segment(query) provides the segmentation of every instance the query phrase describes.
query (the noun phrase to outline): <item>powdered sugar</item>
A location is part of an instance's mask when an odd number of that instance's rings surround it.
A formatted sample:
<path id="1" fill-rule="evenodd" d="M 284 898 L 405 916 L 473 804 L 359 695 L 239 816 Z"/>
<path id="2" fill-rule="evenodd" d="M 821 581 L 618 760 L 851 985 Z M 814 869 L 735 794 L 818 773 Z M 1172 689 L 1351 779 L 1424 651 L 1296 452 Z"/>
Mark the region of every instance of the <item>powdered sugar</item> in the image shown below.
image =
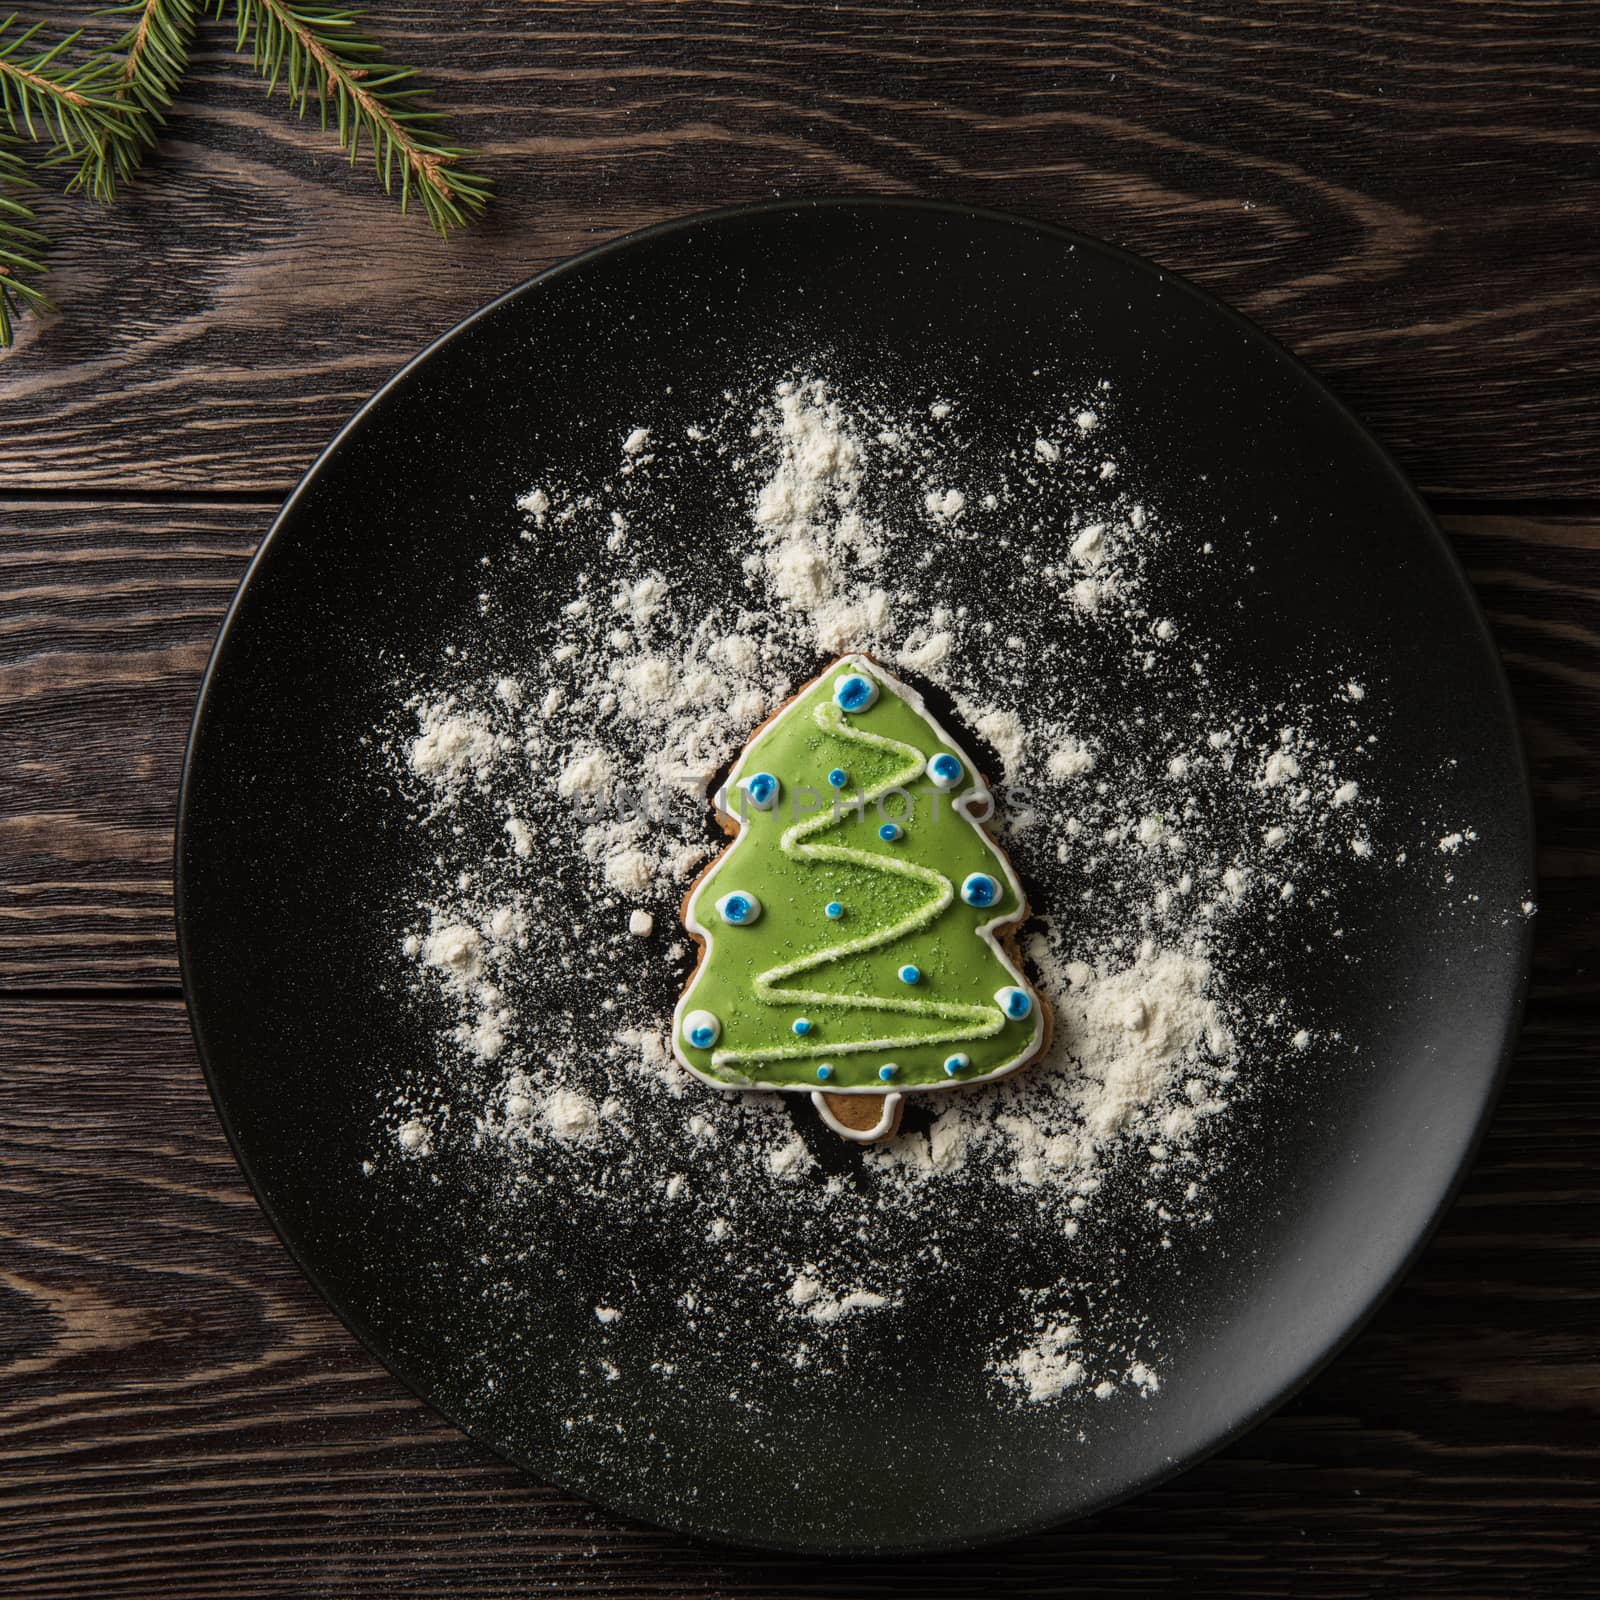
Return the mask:
<path id="1" fill-rule="evenodd" d="M 819 1279 L 804 1271 L 794 1277 L 787 1292 L 788 1303 L 813 1324 L 832 1324 L 852 1315 L 884 1309 L 892 1303 L 889 1297 L 866 1288 L 853 1288 L 840 1293 L 830 1293 Z"/>
<path id="2" fill-rule="evenodd" d="M 1080 1335 L 1076 1325 L 1052 1321 L 1047 1323 L 1035 1339 L 1016 1352 L 1009 1360 L 992 1362 L 992 1368 L 1003 1381 L 1033 1403 L 1055 1399 L 1066 1390 L 1082 1383 L 1087 1370 L 1079 1357 Z"/>
<path id="3" fill-rule="evenodd" d="M 557 1180 L 568 1198 L 664 1217 L 686 1262 L 669 1301 L 687 1330 L 721 1302 L 785 1339 L 785 1370 L 825 1379 L 836 1346 L 987 1270 L 984 1241 L 1003 1236 L 1051 1266 L 1049 1285 L 1020 1294 L 1010 1333 L 960 1357 L 1019 1404 L 1154 1393 L 1164 1338 L 1126 1307 L 1103 1241 L 1155 1262 L 1187 1231 L 1205 1234 L 1241 1100 L 1338 1045 L 1299 999 L 1261 977 L 1255 954 L 1281 934 L 1329 948 L 1342 896 L 1360 893 L 1363 873 L 1398 870 L 1367 765 L 1382 694 L 1343 663 L 1269 696 L 1215 665 L 1215 642 L 1170 583 L 1154 609 L 1150 573 L 1214 559 L 1212 543 L 1182 538 L 1116 446 L 1115 394 L 1068 395 L 1003 453 L 962 451 L 946 439 L 964 413 L 960 397 L 885 409 L 803 376 L 742 396 L 678 435 L 642 417 L 603 480 L 529 486 L 519 549 L 493 552 L 513 587 L 525 563 L 556 601 L 512 648 L 454 642 L 400 685 L 384 746 L 419 833 L 416 909 L 395 943 L 416 996 L 452 1018 L 381 1124 L 411 1172 L 456 1152 L 496 1187 L 514 1240 L 519 1206 Z M 946 699 L 996 781 L 998 827 L 1034 902 L 1021 950 L 1055 1017 L 1047 1055 L 1015 1079 L 979 1092 L 934 1095 L 895 1139 L 839 1160 L 800 1099 L 713 1093 L 674 1066 L 663 1030 L 692 958 L 676 914 L 683 892 L 717 846 L 706 797 L 752 730 L 834 653 L 867 648 Z M 731 526 L 684 542 L 677 498 L 714 473 Z M 1448 863 L 1474 836 L 1459 827 L 1417 855 Z"/>
<path id="4" fill-rule="evenodd" d="M 444 799 L 458 792 L 461 785 L 472 778 L 482 783 L 490 773 L 496 758 L 505 747 L 480 716 L 462 713 L 449 698 L 440 701 L 416 700 L 417 730 L 406 751 L 411 772 L 429 784 Z"/>

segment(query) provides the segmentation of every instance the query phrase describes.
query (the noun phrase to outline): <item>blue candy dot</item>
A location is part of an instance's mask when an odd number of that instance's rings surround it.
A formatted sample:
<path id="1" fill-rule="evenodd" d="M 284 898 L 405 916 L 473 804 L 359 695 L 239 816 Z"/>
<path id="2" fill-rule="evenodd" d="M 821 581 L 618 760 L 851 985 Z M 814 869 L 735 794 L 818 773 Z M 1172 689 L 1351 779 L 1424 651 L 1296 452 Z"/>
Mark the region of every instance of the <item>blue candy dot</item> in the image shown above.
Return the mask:
<path id="1" fill-rule="evenodd" d="M 903 837 L 904 831 L 899 824 L 892 822 L 886 822 L 880 827 L 879 832 L 880 837 L 887 842 L 895 842 Z"/>
<path id="2" fill-rule="evenodd" d="M 831 1064 L 823 1063 L 818 1066 L 816 1070 L 816 1077 L 822 1081 L 827 1081 L 833 1077 L 834 1069 Z"/>
<path id="3" fill-rule="evenodd" d="M 720 1021 L 714 1013 L 704 1010 L 695 1010 L 683 1019 L 684 1036 L 692 1047 L 699 1049 L 709 1049 L 716 1043 L 720 1035 L 721 1026 Z"/>
<path id="4" fill-rule="evenodd" d="M 848 775 L 843 769 L 835 768 L 828 773 L 828 783 L 835 788 L 844 788 L 848 782 Z"/>
<path id="5" fill-rule="evenodd" d="M 947 1058 L 944 1063 L 944 1069 L 947 1075 L 954 1076 L 971 1065 L 970 1057 L 963 1053 L 958 1052 Z"/>
<path id="6" fill-rule="evenodd" d="M 796 1035 L 803 1036 L 811 1032 L 813 1024 L 807 1019 L 801 1018 L 795 1020 L 792 1025 L 792 1030 Z"/>
<path id="7" fill-rule="evenodd" d="M 844 711 L 853 712 L 865 710 L 875 702 L 878 696 L 878 688 L 870 679 L 858 674 L 850 674 L 837 680 L 834 692 L 835 703 Z"/>
<path id="8" fill-rule="evenodd" d="M 879 1069 L 878 1076 L 881 1081 L 888 1082 L 893 1080 L 899 1072 L 899 1067 L 895 1064 L 887 1064 Z"/>
<path id="9" fill-rule="evenodd" d="M 825 914 L 828 918 L 836 920 L 842 918 L 845 907 L 837 901 L 830 901 L 824 908 Z"/>
<path id="10" fill-rule="evenodd" d="M 733 891 L 719 898 L 716 903 L 716 909 L 725 922 L 734 927 L 749 926 L 762 916 L 763 908 L 759 898 L 752 893 L 741 891 Z"/>
<path id="11" fill-rule="evenodd" d="M 974 873 L 967 876 L 961 887 L 961 898 L 966 904 L 977 907 L 987 907 L 993 905 L 1000 897 L 1000 885 L 993 877 L 982 873 Z"/>
<path id="12" fill-rule="evenodd" d="M 928 773 L 937 786 L 944 788 L 953 788 L 963 776 L 963 768 L 958 758 L 947 752 L 942 752 L 933 756 L 928 763 Z"/>
<path id="13" fill-rule="evenodd" d="M 776 797 L 779 787 L 777 778 L 768 773 L 757 773 L 745 781 L 744 788 L 752 804 L 761 809 L 767 808 Z"/>
<path id="14" fill-rule="evenodd" d="M 914 965 L 908 964 L 899 968 L 898 975 L 901 982 L 912 985 L 919 983 L 922 975 L 919 968 Z"/>
<path id="15" fill-rule="evenodd" d="M 1004 1013 L 1012 1020 L 1021 1020 L 1027 1017 L 1031 1012 L 1033 1004 L 1032 996 L 1024 989 L 1008 985 L 997 992 L 996 999 Z"/>
<path id="16" fill-rule="evenodd" d="M 718 903 L 718 908 L 725 921 L 736 926 L 752 922 L 759 916 L 761 908 L 758 900 L 753 896 L 736 892 L 724 896 Z"/>

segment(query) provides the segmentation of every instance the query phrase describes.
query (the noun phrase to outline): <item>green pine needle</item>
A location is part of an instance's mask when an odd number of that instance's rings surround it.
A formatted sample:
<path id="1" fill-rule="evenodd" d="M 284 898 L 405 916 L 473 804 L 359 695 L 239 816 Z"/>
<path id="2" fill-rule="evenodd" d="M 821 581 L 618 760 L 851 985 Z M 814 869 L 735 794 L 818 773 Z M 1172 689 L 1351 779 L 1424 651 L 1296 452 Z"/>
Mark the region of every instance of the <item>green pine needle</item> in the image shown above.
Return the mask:
<path id="1" fill-rule="evenodd" d="M 321 4 L 290 4 L 288 0 L 232 0 L 238 50 L 250 49 L 256 72 L 267 80 L 269 95 L 282 80 L 291 105 L 302 117 L 314 98 L 326 129 L 333 120 L 341 146 L 355 165 L 365 138 L 386 192 L 393 192 L 397 168 L 401 211 L 405 212 L 414 196 L 420 200 L 432 225 L 442 234 L 482 213 L 489 195 L 489 180 L 460 166 L 472 152 L 443 138 L 434 126 L 441 114 L 426 107 L 427 91 L 414 84 L 415 70 L 385 63 L 381 46 L 360 31 L 360 12 Z M 215 0 L 217 14 L 221 16 L 231 0 Z"/>
<path id="2" fill-rule="evenodd" d="M 112 154 L 120 177 L 131 177 L 157 138 L 157 132 L 178 91 L 186 71 L 201 0 L 132 0 L 101 15 L 129 18 L 132 23 L 113 49 L 119 59 L 116 90 L 123 119 L 133 137 L 117 141 Z"/>
<path id="3" fill-rule="evenodd" d="M 45 270 L 42 259 L 46 243 L 44 236 L 36 227 L 36 216 L 24 197 L 36 187 L 20 151 L 0 135 L 0 348 L 8 348 L 13 344 L 15 317 L 25 308 L 36 312 L 51 309 L 50 302 L 32 280 L 42 277 Z"/>
<path id="4" fill-rule="evenodd" d="M 126 18 L 130 24 L 112 53 L 78 54 L 80 31 L 48 44 L 37 26 L 20 27 L 15 14 L 0 20 L 0 349 L 11 347 L 18 315 L 52 308 L 39 286 L 47 244 L 29 198 L 37 186 L 20 147 L 25 140 L 43 147 L 33 165 L 39 168 L 76 160 L 79 169 L 67 186 L 110 201 L 119 180 L 133 174 L 158 135 L 187 70 L 195 29 L 208 0 L 127 0 L 102 14 Z M 287 0 L 213 0 L 219 18 L 232 3 L 237 49 L 249 51 L 270 95 L 282 81 L 291 107 L 303 117 L 313 99 L 354 166 L 366 143 L 386 193 L 398 188 L 402 213 L 417 199 L 441 235 L 481 215 L 491 193 L 489 180 L 461 165 L 474 153 L 446 139 L 413 70 L 385 62 L 381 46 L 362 32 L 360 11 Z"/>
<path id="5" fill-rule="evenodd" d="M 0 112 L 16 134 L 47 145 L 46 161 L 82 157 L 82 168 L 68 188 L 86 187 L 96 198 L 109 200 L 114 193 L 118 148 L 132 133 L 121 117 L 117 93 L 118 63 L 100 52 L 80 60 L 68 54 L 81 35 L 77 31 L 49 46 L 38 42 L 39 24 L 16 31 L 14 14 L 0 22 Z"/>

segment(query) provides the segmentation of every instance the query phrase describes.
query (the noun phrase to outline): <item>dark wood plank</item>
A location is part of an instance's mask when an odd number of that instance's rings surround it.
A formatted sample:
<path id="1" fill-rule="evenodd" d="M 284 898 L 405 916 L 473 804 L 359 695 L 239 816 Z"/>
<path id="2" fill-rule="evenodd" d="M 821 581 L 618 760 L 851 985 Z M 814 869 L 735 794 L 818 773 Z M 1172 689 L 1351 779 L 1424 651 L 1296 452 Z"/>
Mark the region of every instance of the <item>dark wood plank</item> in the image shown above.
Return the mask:
<path id="1" fill-rule="evenodd" d="M 1594 495 L 1600 482 L 1592 400 L 1600 370 L 1600 236 L 1592 222 L 1600 96 L 1600 31 L 1593 6 L 1533 0 L 1394 0 L 1357 6 L 1286 0 L 1267 11 L 1243 0 L 1198 9 L 1179 0 L 1066 0 L 999 7 L 865 0 L 824 8 L 787 0 L 600 0 L 561 4 L 387 0 L 378 20 L 399 54 L 426 67 L 500 186 L 500 202 L 486 226 L 446 247 L 397 217 L 363 174 L 351 175 L 317 129 L 270 104 L 209 25 L 193 79 L 151 172 L 112 213 L 53 205 L 60 319 L 30 326 L 0 370 L 0 486 L 284 490 L 361 400 L 403 360 L 489 296 L 584 245 L 667 216 L 736 201 L 837 192 L 923 195 L 1018 209 L 1113 239 L 1188 274 L 1254 315 L 1337 385 L 1430 491 L 1519 498 Z M 53 0 L 31 14 L 77 26 L 85 8 Z"/>
<path id="2" fill-rule="evenodd" d="M 0 1592 L 27 1600 L 243 1600 L 433 1596 L 832 1597 L 847 1600 L 914 1591 L 937 1596 L 1198 1593 L 1248 1597 L 1600 1595 L 1600 1372 L 1593 1333 L 1600 1310 L 1600 1177 L 1590 1156 L 1600 1129 L 1593 1029 L 1552 1003 L 1537 1008 L 1500 1114 L 1465 1194 L 1406 1285 L 1350 1350 L 1281 1414 L 1212 1461 L 1139 1501 L 1055 1534 L 978 1556 L 840 1567 L 711 1549 L 614 1519 L 507 1469 L 441 1423 L 374 1366 L 297 1275 L 244 1188 L 216 1125 L 177 1003 L 0 1004 L 0 1235 Z"/>
<path id="3" fill-rule="evenodd" d="M 0 985 L 172 983 L 176 978 L 171 885 L 172 830 L 183 749 L 198 687 L 221 617 L 272 512 L 249 507 L 126 508 L 73 504 L 0 505 L 0 848 Z"/>
<path id="4" fill-rule="evenodd" d="M 249 506 L 117 506 L 97 503 L 7 504 L 0 499 L 0 746 L 8 755 L 0 767 L 0 988 L 176 983 L 170 880 L 173 812 L 184 744 L 200 677 L 223 610 L 272 512 Z M 1584 915 L 1599 868 L 1591 804 L 1600 780 L 1600 519 L 1479 516 L 1446 519 L 1499 638 L 1513 681 L 1537 786 L 1542 850 L 1540 979 L 1593 995 L 1600 986 L 1600 926 Z"/>

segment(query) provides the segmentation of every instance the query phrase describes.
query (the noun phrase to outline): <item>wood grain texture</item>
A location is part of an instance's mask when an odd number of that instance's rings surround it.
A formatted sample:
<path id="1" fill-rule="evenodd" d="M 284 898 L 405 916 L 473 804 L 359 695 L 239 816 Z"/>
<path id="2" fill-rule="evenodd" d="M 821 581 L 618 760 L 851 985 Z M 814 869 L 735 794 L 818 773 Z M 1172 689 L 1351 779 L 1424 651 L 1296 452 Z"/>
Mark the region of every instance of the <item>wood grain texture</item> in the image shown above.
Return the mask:
<path id="1" fill-rule="evenodd" d="M 792 0 L 385 0 L 380 28 L 399 56 L 423 65 L 500 188 L 486 225 L 446 246 L 396 216 L 365 173 L 352 174 L 313 123 L 290 121 L 208 26 L 189 88 L 148 174 L 113 212 L 52 203 L 59 319 L 30 324 L 0 371 L 0 486 L 285 491 L 364 396 L 409 356 L 491 295 L 588 244 L 675 214 L 740 201 L 839 192 L 920 195 L 1017 209 L 1118 241 L 1196 279 L 1256 317 L 1331 380 L 1432 492 L 1524 498 L 1593 495 L 1600 489 L 1593 397 L 1600 372 L 1600 235 L 1593 223 L 1600 103 L 1600 20 L 1593 5 L 1532 0 L 1410 0 L 1363 4 L 1087 0 L 993 6 L 858 0 L 825 8 Z M 76 26 L 88 8 L 51 0 L 32 14 Z"/>
<path id="2" fill-rule="evenodd" d="M 1537 1006 L 1500 1114 L 1464 1195 L 1421 1264 L 1358 1342 L 1282 1413 L 1215 1459 L 1134 1503 L 1051 1535 L 976 1556 L 842 1566 L 717 1550 L 614 1519 L 505 1468 L 435 1418 L 374 1366 L 294 1271 L 239 1178 L 204 1091 L 178 1003 L 0 1003 L 0 1190 L 0 1592 L 20 1600 L 473 1597 L 825 1597 L 1196 1593 L 1259 1597 L 1600 1595 L 1600 1366 L 1593 1334 L 1600 1311 L 1600 1175 L 1591 1159 L 1600 1124 L 1593 1037 L 1556 1002 Z"/>
<path id="3" fill-rule="evenodd" d="M 172 840 L 178 777 L 195 697 L 224 610 L 272 514 L 268 509 L 230 506 L 134 507 L 76 504 L 0 505 L 0 986 L 175 983 L 171 879 Z"/>
<path id="4" fill-rule="evenodd" d="M 0 989 L 177 983 L 171 904 L 172 823 L 182 755 L 201 675 L 228 600 L 273 512 L 264 506 L 124 506 L 94 502 L 8 504 L 0 498 L 0 747 L 16 757 L 0 765 Z M 1540 973 L 1590 995 L 1600 991 L 1600 923 L 1575 914 L 1590 903 L 1599 867 L 1591 800 L 1600 784 L 1600 518 L 1477 516 L 1445 519 L 1501 643 L 1522 716 L 1539 806 L 1542 906 L 1564 916 L 1560 933 L 1539 940 Z"/>

